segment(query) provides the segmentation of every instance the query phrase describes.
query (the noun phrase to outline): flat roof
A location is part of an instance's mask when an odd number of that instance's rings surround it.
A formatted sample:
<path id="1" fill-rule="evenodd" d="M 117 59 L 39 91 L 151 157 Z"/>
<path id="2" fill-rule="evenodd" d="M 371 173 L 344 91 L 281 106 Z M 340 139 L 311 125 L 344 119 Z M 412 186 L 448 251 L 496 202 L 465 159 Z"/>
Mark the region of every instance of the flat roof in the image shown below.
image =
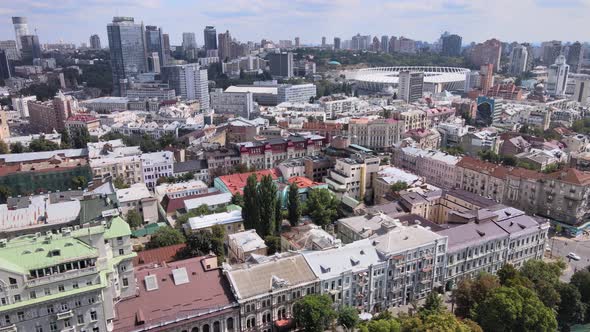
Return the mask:
<path id="1" fill-rule="evenodd" d="M 356 241 L 338 248 L 329 249 L 320 251 L 308 251 L 303 253 L 303 255 L 317 277 L 323 280 L 337 277 L 348 271 L 352 272 L 365 270 L 369 267 L 383 262 L 372 244 L 372 240 L 365 239 Z"/>
<path id="2" fill-rule="evenodd" d="M 46 151 L 36 152 L 32 152 L 9 154 L 0 154 L 0 160 L 3 160 L 7 163 L 16 163 L 23 162 L 49 159 L 54 157 L 59 158 L 63 155 L 64 157 L 69 158 L 79 158 L 88 156 L 88 149 L 64 149 L 62 150 Z"/>
<path id="3" fill-rule="evenodd" d="M 224 92 L 235 93 L 245 93 L 249 92 L 259 94 L 268 94 L 277 95 L 278 93 L 278 87 L 274 86 L 275 87 L 263 86 L 247 86 L 242 85 L 238 86 L 231 86 L 227 88 Z"/>

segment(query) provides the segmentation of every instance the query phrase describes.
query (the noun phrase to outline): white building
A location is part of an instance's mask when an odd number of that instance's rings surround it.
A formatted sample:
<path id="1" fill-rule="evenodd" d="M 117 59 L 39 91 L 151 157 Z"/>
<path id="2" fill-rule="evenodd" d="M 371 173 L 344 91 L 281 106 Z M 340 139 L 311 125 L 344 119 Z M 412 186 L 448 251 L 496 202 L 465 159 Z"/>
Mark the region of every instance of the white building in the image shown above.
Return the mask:
<path id="1" fill-rule="evenodd" d="M 19 112 L 22 118 L 28 118 L 29 116 L 28 101 L 35 101 L 37 100 L 36 96 L 28 96 L 24 97 L 16 97 L 12 98 L 12 105 L 14 109 L 15 110 Z"/>
<path id="2" fill-rule="evenodd" d="M 80 101 L 80 106 L 85 107 L 90 111 L 103 112 L 109 112 L 116 111 L 127 110 L 129 101 L 128 97 L 102 97 L 98 98 Z"/>
<path id="3" fill-rule="evenodd" d="M 398 95 L 399 94 L 398 98 L 402 99 L 408 103 L 412 103 L 421 99 L 422 99 L 424 87 L 424 72 L 406 71 L 399 71 Z"/>
<path id="4" fill-rule="evenodd" d="M 286 84 L 282 84 L 278 86 L 278 103 L 286 102 L 297 103 L 305 103 L 309 102 L 311 97 L 316 97 L 317 92 L 315 84 L 300 84 L 296 85 Z"/>
<path id="5" fill-rule="evenodd" d="M 156 185 L 157 180 L 162 177 L 169 177 L 173 175 L 174 154 L 170 151 L 159 151 L 161 152 L 145 153 L 141 155 L 143 179 L 148 188 L 153 189 Z"/>
<path id="6" fill-rule="evenodd" d="M 158 213 L 157 200 L 143 183 L 135 183 L 128 188 L 116 190 L 117 198 L 119 202 L 122 215 L 127 215 L 132 210 L 136 211 L 142 218 L 145 223 L 152 223 L 158 221 Z"/>
<path id="7" fill-rule="evenodd" d="M 175 183 L 166 183 L 156 186 L 154 192 L 160 202 L 166 195 L 170 199 L 174 199 L 189 196 L 195 195 L 204 194 L 208 192 L 208 187 L 203 181 L 199 180 L 191 180 L 191 181 Z"/>
<path id="8" fill-rule="evenodd" d="M 402 121 L 391 119 L 381 119 L 371 120 L 367 118 L 362 118 L 358 119 L 351 119 L 349 123 L 349 135 L 353 144 L 357 144 L 370 149 L 383 150 L 390 150 L 394 145 L 400 141 L 405 130 L 404 121 Z"/>
<path id="9" fill-rule="evenodd" d="M 229 212 L 216 213 L 195 217 L 189 218 L 188 222 L 184 226 L 186 232 L 195 232 L 201 230 L 211 230 L 212 227 L 217 225 L 222 226 L 228 238 L 232 234 L 238 233 L 244 231 L 243 221 L 240 208 Z"/>
<path id="10" fill-rule="evenodd" d="M 527 68 L 527 62 L 529 58 L 533 54 L 529 55 L 526 47 L 522 45 L 518 45 L 513 48 L 510 55 L 510 64 L 509 71 L 512 75 L 516 75 L 518 76 L 525 72 Z"/>
<path id="11" fill-rule="evenodd" d="M 231 114 L 243 117 L 249 119 L 251 114 L 257 109 L 257 105 L 254 101 L 252 92 L 225 92 L 221 89 L 217 89 L 210 93 L 211 107 L 215 112 L 217 114 Z"/>
<path id="12" fill-rule="evenodd" d="M 555 96 L 562 96 L 565 94 L 569 71 L 569 65 L 566 64 L 565 56 L 559 55 L 556 60 L 555 63 L 548 68 L 548 80 L 546 86 L 546 88 L 549 94 Z"/>
<path id="13" fill-rule="evenodd" d="M 267 247 L 264 240 L 258 235 L 254 229 L 244 231 L 228 235 L 229 258 L 231 262 L 236 262 L 243 263 L 252 255 L 261 255 L 265 256 L 267 253 Z"/>
<path id="14" fill-rule="evenodd" d="M 208 109 L 210 104 L 209 99 L 207 70 L 200 68 L 199 64 L 193 63 L 195 64 L 189 64 L 169 66 L 162 67 L 162 81 L 168 83 L 170 88 L 174 89 L 177 96 L 179 96 L 185 100 L 198 100 L 202 109 Z"/>

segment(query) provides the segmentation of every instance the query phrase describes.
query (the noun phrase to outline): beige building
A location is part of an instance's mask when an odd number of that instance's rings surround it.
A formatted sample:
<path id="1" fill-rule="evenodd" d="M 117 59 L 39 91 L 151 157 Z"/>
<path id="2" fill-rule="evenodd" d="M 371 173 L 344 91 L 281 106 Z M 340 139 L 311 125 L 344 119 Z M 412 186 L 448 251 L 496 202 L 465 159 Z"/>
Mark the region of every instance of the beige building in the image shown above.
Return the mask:
<path id="1" fill-rule="evenodd" d="M 65 129 L 65 123 L 68 118 L 76 113 L 79 109 L 77 100 L 70 96 L 66 96 L 59 92 L 53 99 L 52 101 L 40 102 L 42 101 L 28 101 L 28 109 L 30 118 L 30 122 L 32 126 L 37 132 L 48 133 Z"/>
<path id="2" fill-rule="evenodd" d="M 397 147 L 393 153 L 393 164 L 401 168 L 409 171 L 415 174 L 425 177 L 429 183 L 446 188 L 452 188 L 456 182 L 456 164 L 459 162 L 460 158 L 435 150 L 427 150 L 410 147 Z"/>
<path id="3" fill-rule="evenodd" d="M 390 150 L 394 145 L 400 141 L 404 132 L 404 122 L 399 120 L 389 119 L 381 119 L 371 120 L 367 118 L 362 118 L 358 119 L 351 119 L 349 123 L 349 134 L 352 144 L 356 144 L 370 149 L 381 150 Z"/>
<path id="4" fill-rule="evenodd" d="M 8 116 L 6 111 L 0 110 L 0 140 L 4 140 L 10 136 L 9 126 L 8 121 Z"/>
<path id="5" fill-rule="evenodd" d="M 140 156 L 128 156 L 116 158 L 111 157 L 95 159 L 90 159 L 90 165 L 94 178 L 105 180 L 107 178 L 121 178 L 125 183 L 130 185 L 136 183 L 142 182 L 143 180 L 142 162 Z"/>
<path id="6" fill-rule="evenodd" d="M 142 218 L 145 223 L 153 223 L 158 221 L 158 208 L 157 199 L 153 196 L 144 183 L 135 183 L 128 188 L 116 190 L 117 198 L 119 202 L 122 215 L 127 215 L 132 210 L 136 211 Z"/>
<path id="7" fill-rule="evenodd" d="M 329 170 L 328 175 L 325 179 L 325 182 L 331 190 L 335 192 L 338 197 L 348 196 L 357 200 L 363 200 L 368 193 L 372 188 L 372 180 L 373 174 L 379 170 L 379 165 L 380 161 L 379 157 L 366 155 L 359 155 L 352 158 L 347 158 L 337 159 L 334 169 Z"/>
<path id="8" fill-rule="evenodd" d="M 399 120 L 403 122 L 404 126 L 404 132 L 413 130 L 430 128 L 430 118 L 426 111 L 418 110 L 419 109 L 410 110 L 398 113 L 394 113 L 394 118 Z"/>
<path id="9" fill-rule="evenodd" d="M 244 263 L 253 255 L 257 255 L 266 256 L 267 252 L 267 247 L 263 239 L 258 235 L 254 229 L 244 231 L 237 233 L 229 234 L 228 238 L 229 256 L 230 262 Z"/>

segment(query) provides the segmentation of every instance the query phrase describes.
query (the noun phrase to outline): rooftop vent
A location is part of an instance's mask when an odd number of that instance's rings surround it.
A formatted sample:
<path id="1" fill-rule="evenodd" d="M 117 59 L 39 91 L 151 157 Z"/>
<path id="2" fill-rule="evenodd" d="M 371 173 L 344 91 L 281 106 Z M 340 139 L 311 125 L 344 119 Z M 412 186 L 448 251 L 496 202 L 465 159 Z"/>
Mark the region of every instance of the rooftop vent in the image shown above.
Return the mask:
<path id="1" fill-rule="evenodd" d="M 158 290 L 158 285 L 157 278 L 155 275 L 147 275 L 149 276 L 145 276 L 144 280 L 145 282 L 147 292 L 148 291 Z"/>
<path id="2" fill-rule="evenodd" d="M 189 283 L 189 280 L 186 268 L 182 267 L 183 268 L 179 268 L 172 270 L 173 278 L 174 282 L 176 286 L 183 284 Z"/>

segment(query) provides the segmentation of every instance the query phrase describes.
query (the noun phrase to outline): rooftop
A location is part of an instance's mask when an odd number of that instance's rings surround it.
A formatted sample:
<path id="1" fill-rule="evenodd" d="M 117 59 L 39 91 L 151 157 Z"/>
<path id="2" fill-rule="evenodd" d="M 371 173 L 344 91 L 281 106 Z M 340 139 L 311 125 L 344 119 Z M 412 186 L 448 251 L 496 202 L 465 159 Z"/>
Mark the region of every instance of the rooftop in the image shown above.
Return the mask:
<path id="1" fill-rule="evenodd" d="M 263 239 L 258 235 L 254 229 L 228 235 L 229 244 L 234 243 L 239 247 L 245 252 L 249 252 L 267 247 Z M 241 212 L 242 211 L 236 211 Z"/>
<path id="2" fill-rule="evenodd" d="M 231 202 L 232 197 L 232 193 L 223 193 L 219 192 L 212 195 L 203 195 L 184 201 L 184 206 L 187 212 L 188 211 L 195 209 L 203 205 L 213 206 L 227 204 Z"/>
<path id="3" fill-rule="evenodd" d="M 130 202 L 152 197 L 151 193 L 148 189 L 145 183 L 134 183 L 129 188 L 121 189 L 117 189 L 116 191 L 118 199 L 120 203 Z"/>
<path id="4" fill-rule="evenodd" d="M 187 245 L 183 243 L 181 244 L 173 245 L 169 246 L 146 250 L 139 251 L 133 261 L 133 266 L 137 267 L 144 264 L 161 264 L 165 262 L 168 263 L 174 261 L 177 252 L 182 249 Z"/>
<path id="5" fill-rule="evenodd" d="M 188 226 L 194 231 L 200 229 L 209 228 L 215 225 L 221 225 L 239 222 L 243 221 L 242 220 L 242 216 L 241 209 L 228 212 L 216 213 L 202 216 L 189 218 L 188 222 Z"/>
<path id="6" fill-rule="evenodd" d="M 250 175 L 255 174 L 257 178 L 258 182 L 260 182 L 263 176 L 270 175 L 274 180 L 278 180 L 280 176 L 280 171 L 273 169 L 267 169 L 254 172 L 240 173 L 228 175 L 220 176 L 219 179 L 228 189 L 231 193 L 233 195 L 237 193 L 243 194 L 243 189 L 246 185 L 247 179 Z"/>
<path id="7" fill-rule="evenodd" d="M 445 237 L 419 225 L 405 226 L 401 224 L 387 230 L 385 234 L 378 236 L 373 239 L 376 249 L 383 254 L 387 255 L 396 253 L 410 249 L 431 244 L 436 241 L 442 241 Z"/>
<path id="8" fill-rule="evenodd" d="M 15 163 L 37 161 L 50 159 L 56 157 L 58 158 L 62 157 L 69 158 L 82 158 L 88 156 L 88 149 L 64 149 L 62 150 L 47 151 L 35 152 L 30 152 L 11 154 L 0 154 L 0 161 L 4 161 L 6 163 Z"/>
<path id="9" fill-rule="evenodd" d="M 365 239 L 356 241 L 338 248 L 328 249 L 328 250 L 304 252 L 303 255 L 316 276 L 322 280 L 337 277 L 348 271 L 361 271 L 365 270 L 371 266 L 381 263 L 379 256 L 373 245 L 371 240 Z"/>

